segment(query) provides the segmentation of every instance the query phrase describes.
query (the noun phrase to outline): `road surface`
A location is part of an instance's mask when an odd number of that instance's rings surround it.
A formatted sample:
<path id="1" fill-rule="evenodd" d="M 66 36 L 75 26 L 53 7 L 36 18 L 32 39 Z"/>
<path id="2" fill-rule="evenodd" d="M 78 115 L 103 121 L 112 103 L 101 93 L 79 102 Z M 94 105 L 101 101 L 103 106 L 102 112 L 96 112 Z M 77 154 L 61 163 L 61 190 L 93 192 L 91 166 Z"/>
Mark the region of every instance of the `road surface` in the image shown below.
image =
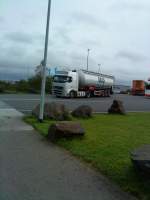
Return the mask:
<path id="1" fill-rule="evenodd" d="M 109 98 L 102 98 L 104 97 L 98 98 L 88 98 L 90 99 L 82 98 L 72 99 L 60 98 L 56 98 L 49 95 L 46 96 L 46 102 L 59 102 L 65 104 L 69 110 L 72 110 L 78 106 L 84 104 L 89 105 L 93 108 L 94 112 L 107 112 L 108 109 L 112 103 L 114 99 L 118 99 L 123 101 L 126 111 L 131 112 L 141 112 L 146 111 L 144 112 L 150 111 L 150 99 L 147 98 L 143 96 L 137 96 L 123 95 L 117 94 Z M 26 94 L 3 94 L 5 95 L 0 95 L 0 100 L 5 102 L 11 106 L 22 112 L 26 114 L 30 114 L 33 108 L 39 103 L 40 99 L 40 95 Z"/>

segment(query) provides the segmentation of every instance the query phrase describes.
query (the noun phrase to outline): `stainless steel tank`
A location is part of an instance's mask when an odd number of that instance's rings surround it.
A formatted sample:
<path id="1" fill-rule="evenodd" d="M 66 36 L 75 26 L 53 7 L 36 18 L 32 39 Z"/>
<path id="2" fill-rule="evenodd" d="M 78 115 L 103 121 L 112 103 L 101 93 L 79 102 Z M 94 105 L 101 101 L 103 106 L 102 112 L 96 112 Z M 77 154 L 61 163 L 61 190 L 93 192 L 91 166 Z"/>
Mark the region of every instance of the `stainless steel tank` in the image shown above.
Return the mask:
<path id="1" fill-rule="evenodd" d="M 94 72 L 92 72 L 84 70 L 80 70 L 78 71 L 79 75 L 79 88 L 86 87 L 84 86 L 88 86 L 103 87 L 101 86 L 108 87 L 112 87 L 114 84 L 114 77 L 112 76 L 102 74 Z"/>

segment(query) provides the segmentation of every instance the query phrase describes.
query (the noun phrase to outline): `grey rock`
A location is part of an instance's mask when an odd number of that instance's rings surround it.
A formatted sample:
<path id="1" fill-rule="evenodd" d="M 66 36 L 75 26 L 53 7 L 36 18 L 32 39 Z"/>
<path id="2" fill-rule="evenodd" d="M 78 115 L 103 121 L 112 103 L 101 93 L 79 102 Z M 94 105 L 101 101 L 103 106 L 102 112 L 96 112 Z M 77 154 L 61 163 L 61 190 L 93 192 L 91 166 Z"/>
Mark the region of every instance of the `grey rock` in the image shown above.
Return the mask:
<path id="1" fill-rule="evenodd" d="M 114 100 L 112 105 L 111 106 L 108 110 L 108 113 L 111 114 L 125 114 L 125 110 L 123 104 L 123 102 L 119 100 Z"/>
<path id="2" fill-rule="evenodd" d="M 148 178 L 150 179 L 150 145 L 143 145 L 143 146 L 137 149 L 132 152 L 131 153 L 131 159 L 135 167 L 139 173 L 139 175 L 140 173 L 143 177 Z"/>
<path id="3" fill-rule="evenodd" d="M 83 136 L 85 133 L 85 131 L 80 124 L 81 123 L 76 122 L 64 121 L 66 122 L 61 122 L 52 124 L 49 128 L 47 137 L 52 141 L 54 141 L 58 139 L 63 137 L 67 138 L 70 137 L 68 138 L 75 136 L 75 137 L 78 136 Z"/>
<path id="4" fill-rule="evenodd" d="M 72 112 L 72 116 L 76 117 L 87 118 L 92 117 L 92 108 L 90 106 L 86 105 L 82 105 L 77 108 Z"/>
<path id="5" fill-rule="evenodd" d="M 45 103 L 44 108 L 44 118 L 52 119 L 61 121 L 66 120 L 70 119 L 69 118 L 69 113 L 65 106 L 65 105 L 57 103 L 51 102 L 53 103 Z M 40 104 L 39 104 L 33 109 L 32 114 L 33 115 L 38 118 L 40 109 Z"/>

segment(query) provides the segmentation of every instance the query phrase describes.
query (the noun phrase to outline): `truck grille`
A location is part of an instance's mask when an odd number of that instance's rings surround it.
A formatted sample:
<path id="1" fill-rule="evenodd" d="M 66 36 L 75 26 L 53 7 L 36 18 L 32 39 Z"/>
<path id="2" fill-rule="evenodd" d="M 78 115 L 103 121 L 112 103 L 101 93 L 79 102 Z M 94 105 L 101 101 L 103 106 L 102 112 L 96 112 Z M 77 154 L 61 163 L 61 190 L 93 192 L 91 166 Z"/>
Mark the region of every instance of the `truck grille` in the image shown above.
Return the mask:
<path id="1" fill-rule="evenodd" d="M 61 95 L 63 91 L 63 87 L 59 86 L 54 86 L 53 89 L 53 94 L 56 95 Z"/>

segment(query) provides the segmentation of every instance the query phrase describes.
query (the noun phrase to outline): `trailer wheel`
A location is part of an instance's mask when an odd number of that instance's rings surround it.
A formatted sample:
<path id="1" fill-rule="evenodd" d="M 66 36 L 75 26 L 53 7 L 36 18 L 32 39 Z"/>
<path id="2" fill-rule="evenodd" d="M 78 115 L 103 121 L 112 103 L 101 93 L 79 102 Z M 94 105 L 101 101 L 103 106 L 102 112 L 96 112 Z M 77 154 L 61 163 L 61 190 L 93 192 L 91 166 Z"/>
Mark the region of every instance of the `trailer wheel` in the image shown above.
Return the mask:
<path id="1" fill-rule="evenodd" d="M 75 98 L 76 96 L 76 92 L 72 91 L 70 93 L 70 98 Z"/>
<path id="2" fill-rule="evenodd" d="M 104 90 L 104 97 L 108 97 L 108 90 L 106 90 L 108 89 Z"/>
<path id="3" fill-rule="evenodd" d="M 86 92 L 86 98 L 90 98 L 91 97 L 91 93 L 90 92 Z"/>
<path id="4" fill-rule="evenodd" d="M 107 89 L 107 97 L 110 97 L 110 89 Z"/>
<path id="5" fill-rule="evenodd" d="M 112 86 L 110 90 L 110 95 L 113 95 L 114 94 Z"/>

